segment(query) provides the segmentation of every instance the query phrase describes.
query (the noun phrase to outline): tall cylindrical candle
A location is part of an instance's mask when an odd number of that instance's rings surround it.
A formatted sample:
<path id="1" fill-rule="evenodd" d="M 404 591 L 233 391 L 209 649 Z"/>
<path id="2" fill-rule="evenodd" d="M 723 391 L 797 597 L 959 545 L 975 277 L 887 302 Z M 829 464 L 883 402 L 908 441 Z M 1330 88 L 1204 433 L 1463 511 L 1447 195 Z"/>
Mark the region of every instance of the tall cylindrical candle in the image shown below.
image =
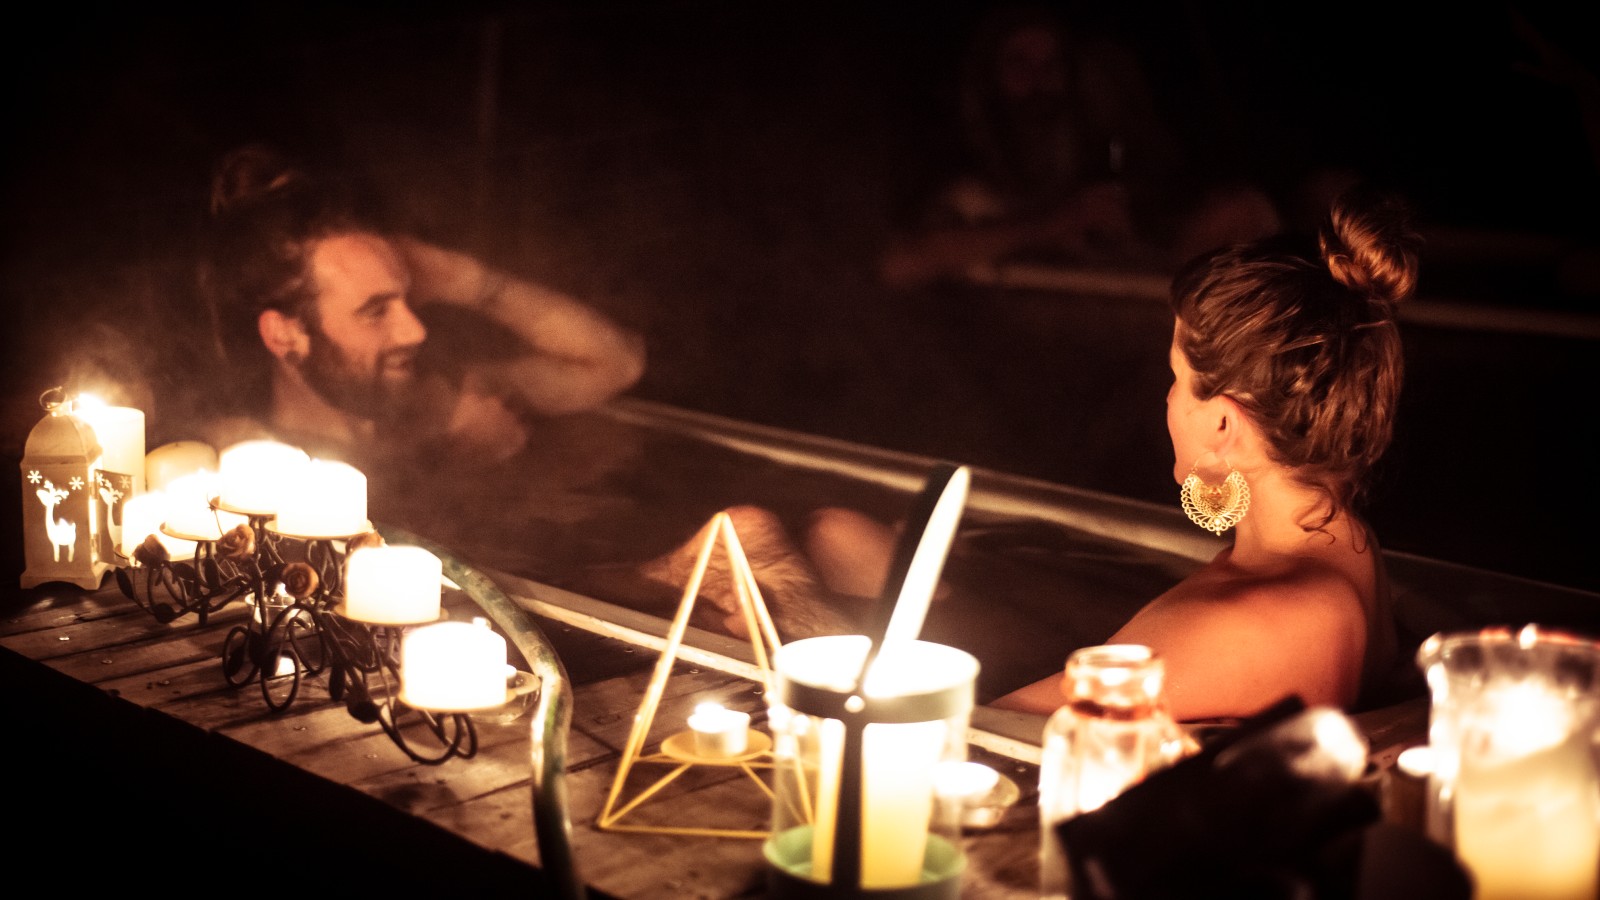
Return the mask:
<path id="1" fill-rule="evenodd" d="M 128 476 L 134 481 L 128 496 L 142 492 L 145 481 L 145 414 L 136 408 L 107 406 L 93 398 L 81 397 L 75 414 L 91 426 L 102 449 L 101 470 Z"/>
<path id="2" fill-rule="evenodd" d="M 285 534 L 320 537 L 335 537 L 359 534 L 371 529 L 367 517 L 367 480 L 364 474 L 347 463 L 314 459 L 295 469 L 292 477 L 282 484 L 276 509 L 276 528 Z"/>
<path id="3" fill-rule="evenodd" d="M 401 701 L 416 709 L 461 712 L 494 708 L 503 705 L 507 699 L 506 676 L 507 653 L 505 639 L 488 627 L 487 620 L 477 619 L 472 622 L 441 622 L 408 630 L 401 641 Z"/>
<path id="4" fill-rule="evenodd" d="M 433 622 L 438 619 L 441 611 L 441 587 L 442 563 L 438 557 L 424 549 L 412 546 L 380 546 L 357 549 L 348 559 L 345 580 L 345 614 L 348 618 L 372 624 L 399 625 Z"/>
<path id="5" fill-rule="evenodd" d="M 309 462 L 307 454 L 300 449 L 274 441 L 255 440 L 237 443 L 223 450 L 220 456 L 220 498 L 223 505 L 240 512 L 263 514 L 272 514 L 277 512 L 284 486 L 297 479 L 297 470 Z"/>

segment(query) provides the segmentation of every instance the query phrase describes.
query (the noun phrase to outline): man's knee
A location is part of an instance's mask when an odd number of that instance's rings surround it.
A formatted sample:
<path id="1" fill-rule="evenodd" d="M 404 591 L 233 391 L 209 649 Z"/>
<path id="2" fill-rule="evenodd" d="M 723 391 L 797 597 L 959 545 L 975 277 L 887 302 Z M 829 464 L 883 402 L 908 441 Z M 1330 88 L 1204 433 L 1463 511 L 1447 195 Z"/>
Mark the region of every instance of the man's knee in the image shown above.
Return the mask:
<path id="1" fill-rule="evenodd" d="M 811 514 L 805 541 L 807 554 L 814 562 L 826 582 L 835 591 L 856 596 L 875 596 L 880 592 L 894 541 L 894 533 L 891 528 L 857 511 L 839 508 L 823 508 Z"/>

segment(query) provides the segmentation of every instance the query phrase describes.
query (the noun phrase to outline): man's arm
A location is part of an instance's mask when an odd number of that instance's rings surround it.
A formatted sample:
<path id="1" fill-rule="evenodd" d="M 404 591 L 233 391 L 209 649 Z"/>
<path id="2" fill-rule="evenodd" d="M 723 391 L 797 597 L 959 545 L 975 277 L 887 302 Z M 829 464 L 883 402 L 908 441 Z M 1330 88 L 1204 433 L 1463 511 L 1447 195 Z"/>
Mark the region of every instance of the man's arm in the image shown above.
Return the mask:
<path id="1" fill-rule="evenodd" d="M 511 330 L 526 343 L 530 351 L 519 359 L 496 364 L 485 375 L 542 414 L 561 414 L 594 408 L 634 385 L 643 374 L 645 354 L 642 338 L 596 310 L 564 294 L 496 272 L 469 255 L 445 249 L 410 238 L 396 239 L 414 278 L 413 293 L 419 302 L 441 302 L 474 310 Z"/>

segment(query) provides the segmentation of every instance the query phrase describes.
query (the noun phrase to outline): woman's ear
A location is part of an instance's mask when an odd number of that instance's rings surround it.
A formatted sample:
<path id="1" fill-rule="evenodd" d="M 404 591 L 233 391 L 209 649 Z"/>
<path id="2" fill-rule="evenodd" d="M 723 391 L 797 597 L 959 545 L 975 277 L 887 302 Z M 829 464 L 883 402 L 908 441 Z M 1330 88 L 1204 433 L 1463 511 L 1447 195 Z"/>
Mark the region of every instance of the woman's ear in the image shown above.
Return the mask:
<path id="1" fill-rule="evenodd" d="M 1215 424 L 1212 451 L 1236 464 L 1254 451 L 1256 433 L 1253 424 L 1237 401 L 1226 395 L 1218 395 L 1207 402 L 1216 405 L 1212 419 Z"/>
<path id="2" fill-rule="evenodd" d="M 277 310 L 270 309 L 262 312 L 258 318 L 258 331 L 265 347 L 275 358 L 296 365 L 309 354 L 309 337 L 300 318 L 287 315 Z"/>

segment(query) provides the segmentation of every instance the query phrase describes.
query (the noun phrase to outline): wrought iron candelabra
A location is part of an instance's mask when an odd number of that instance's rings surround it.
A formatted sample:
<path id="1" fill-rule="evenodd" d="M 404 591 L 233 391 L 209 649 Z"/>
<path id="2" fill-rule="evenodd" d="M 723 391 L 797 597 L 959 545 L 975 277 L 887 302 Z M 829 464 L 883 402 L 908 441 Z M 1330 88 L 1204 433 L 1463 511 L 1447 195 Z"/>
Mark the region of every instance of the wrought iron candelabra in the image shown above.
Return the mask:
<path id="1" fill-rule="evenodd" d="M 243 596 L 262 596 L 284 562 L 274 546 L 276 541 L 264 533 L 268 516 L 257 515 L 212 539 L 173 531 L 164 526 L 161 533 L 170 538 L 195 544 L 192 558 L 175 561 L 159 535 L 151 534 L 127 556 L 119 556 L 124 564 L 115 569 L 115 578 L 121 592 L 160 622 L 169 623 L 192 613 L 205 626 L 210 615 Z"/>
<path id="2" fill-rule="evenodd" d="M 512 669 L 507 680 L 506 707 L 496 710 L 431 710 L 408 705 L 401 698 L 400 642 L 406 630 L 429 622 L 373 623 L 351 617 L 344 602 L 345 566 L 350 554 L 361 548 L 385 544 L 376 530 L 350 535 L 326 536 L 291 535 L 278 530 L 271 514 L 248 514 L 246 521 L 210 540 L 162 528 L 167 537 L 195 542 L 193 558 L 174 561 L 156 534 L 132 551 L 127 565 L 115 570 L 120 591 L 163 624 L 193 613 L 202 626 L 211 614 L 242 598 L 251 616 L 228 631 L 220 654 L 224 678 L 235 689 L 256 682 L 268 709 L 279 714 L 295 703 L 305 678 L 326 673 L 329 696 L 359 722 L 378 725 L 403 753 L 420 764 L 436 765 L 453 758 L 473 758 L 479 746 L 473 715 L 514 717 L 538 686 L 538 678 Z M 231 511 L 213 501 L 214 510 Z"/>

